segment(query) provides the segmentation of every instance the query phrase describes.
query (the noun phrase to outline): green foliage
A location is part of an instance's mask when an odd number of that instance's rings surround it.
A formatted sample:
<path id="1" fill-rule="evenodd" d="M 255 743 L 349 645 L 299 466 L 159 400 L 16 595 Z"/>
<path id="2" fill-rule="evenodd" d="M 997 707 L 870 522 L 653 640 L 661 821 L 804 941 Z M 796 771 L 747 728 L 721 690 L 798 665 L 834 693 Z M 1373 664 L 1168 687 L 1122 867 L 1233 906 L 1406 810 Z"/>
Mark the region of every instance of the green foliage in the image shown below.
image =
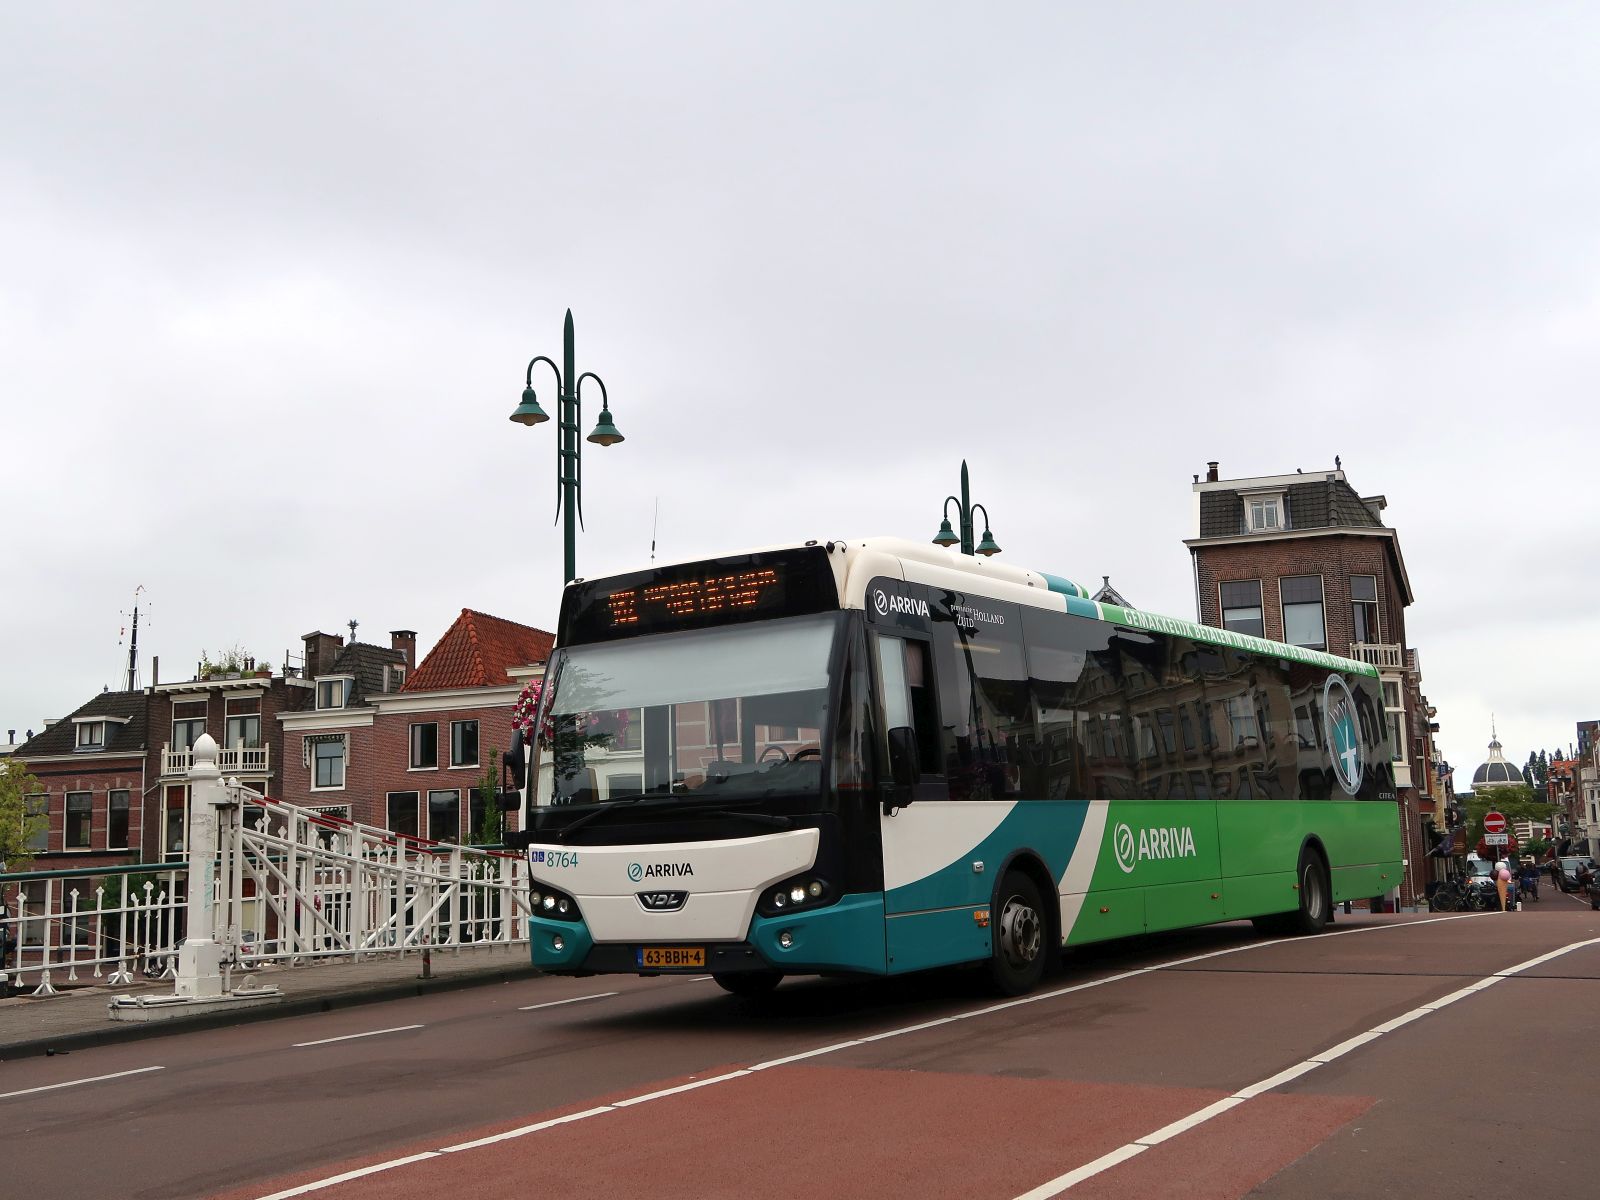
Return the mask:
<path id="1" fill-rule="evenodd" d="M 486 761 L 490 764 L 485 769 L 476 788 L 483 813 L 478 830 L 473 831 L 472 844 L 485 845 L 496 845 L 502 841 L 504 830 L 504 815 L 499 809 L 497 800 L 498 782 L 494 765 L 500 758 L 498 749 L 491 747 Z"/>
<path id="2" fill-rule="evenodd" d="M 1530 821 L 1554 825 L 1557 807 L 1536 798 L 1535 790 L 1525 784 L 1488 789 L 1471 795 L 1463 801 L 1467 822 L 1469 848 L 1475 848 L 1483 835 L 1483 817 L 1491 808 L 1503 814 L 1509 823 Z M 1529 853 L 1526 847 L 1520 853 Z"/>
<path id="3" fill-rule="evenodd" d="M 232 648 L 222 651 L 214 660 L 206 651 L 202 650 L 199 673 L 202 678 L 221 675 L 242 673 L 248 669 L 253 657 L 236 642 Z"/>
<path id="4" fill-rule="evenodd" d="M 41 792 L 41 785 L 21 761 L 9 758 L 0 763 L 0 859 L 9 871 L 23 871 L 31 862 L 36 852 L 28 848 L 29 842 L 38 838 L 49 827 L 47 814 L 27 811 L 26 796 Z"/>

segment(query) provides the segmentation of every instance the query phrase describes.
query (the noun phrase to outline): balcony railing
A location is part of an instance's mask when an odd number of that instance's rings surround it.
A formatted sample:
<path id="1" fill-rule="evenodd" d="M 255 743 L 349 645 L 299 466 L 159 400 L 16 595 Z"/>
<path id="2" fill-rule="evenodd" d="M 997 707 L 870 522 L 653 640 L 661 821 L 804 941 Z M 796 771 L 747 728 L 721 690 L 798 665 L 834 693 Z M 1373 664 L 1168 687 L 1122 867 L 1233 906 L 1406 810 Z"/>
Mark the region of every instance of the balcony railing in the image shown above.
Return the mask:
<path id="1" fill-rule="evenodd" d="M 1397 643 L 1365 643 L 1357 642 L 1351 644 L 1350 656 L 1384 670 L 1401 671 L 1408 667 L 1405 648 Z"/>
<path id="2" fill-rule="evenodd" d="M 218 750 L 217 764 L 224 777 L 230 777 L 267 774 L 270 770 L 270 747 L 226 747 Z M 164 745 L 162 752 L 162 776 L 186 775 L 192 765 L 192 752 L 188 750 L 173 750 Z"/>

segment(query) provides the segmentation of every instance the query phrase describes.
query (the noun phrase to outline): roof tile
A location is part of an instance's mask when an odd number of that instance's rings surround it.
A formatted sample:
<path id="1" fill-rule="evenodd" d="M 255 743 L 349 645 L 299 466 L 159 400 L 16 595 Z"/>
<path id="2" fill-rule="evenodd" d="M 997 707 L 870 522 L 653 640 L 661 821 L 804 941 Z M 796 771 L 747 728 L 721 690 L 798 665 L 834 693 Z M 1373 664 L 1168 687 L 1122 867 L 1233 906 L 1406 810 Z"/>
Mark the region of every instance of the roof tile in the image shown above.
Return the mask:
<path id="1" fill-rule="evenodd" d="M 509 668 L 548 661 L 553 644 L 552 633 L 466 608 L 404 683 L 401 692 L 415 692 L 510 684 Z"/>

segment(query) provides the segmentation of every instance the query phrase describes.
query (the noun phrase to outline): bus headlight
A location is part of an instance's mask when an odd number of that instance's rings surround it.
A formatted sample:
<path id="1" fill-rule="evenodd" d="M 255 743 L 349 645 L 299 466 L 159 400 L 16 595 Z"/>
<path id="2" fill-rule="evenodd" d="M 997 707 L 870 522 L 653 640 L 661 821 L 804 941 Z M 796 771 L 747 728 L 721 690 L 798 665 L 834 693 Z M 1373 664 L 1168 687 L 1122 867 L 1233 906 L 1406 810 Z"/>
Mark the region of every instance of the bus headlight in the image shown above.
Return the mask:
<path id="1" fill-rule="evenodd" d="M 758 911 L 769 916 L 798 909 L 816 908 L 833 902 L 836 898 L 825 879 L 809 874 L 787 880 L 763 893 L 758 901 Z"/>
<path id="2" fill-rule="evenodd" d="M 560 891 L 539 882 L 530 888 L 529 897 L 529 904 L 531 912 L 538 917 L 555 920 L 576 921 L 581 919 L 581 914 L 575 899 Z"/>

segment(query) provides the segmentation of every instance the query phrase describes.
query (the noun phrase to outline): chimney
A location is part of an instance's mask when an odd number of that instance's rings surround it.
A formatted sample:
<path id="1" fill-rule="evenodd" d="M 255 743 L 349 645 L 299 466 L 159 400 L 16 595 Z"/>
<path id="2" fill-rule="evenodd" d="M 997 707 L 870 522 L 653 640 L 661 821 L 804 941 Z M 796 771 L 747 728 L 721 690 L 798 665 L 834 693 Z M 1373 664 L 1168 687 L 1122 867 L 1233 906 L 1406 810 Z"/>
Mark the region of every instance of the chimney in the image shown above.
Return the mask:
<path id="1" fill-rule="evenodd" d="M 16 733 L 15 729 L 10 729 L 8 732 L 8 736 L 7 740 L 8 744 L 16 744 L 16 739 L 15 735 Z"/>
<path id="2" fill-rule="evenodd" d="M 159 669 L 160 661 L 159 656 L 152 656 L 151 667 L 151 686 L 154 687 L 159 684 Z"/>
<path id="3" fill-rule="evenodd" d="M 391 647 L 404 653 L 406 669 L 408 674 L 415 669 L 416 651 L 416 631 L 402 630 L 391 631 Z"/>
<path id="4" fill-rule="evenodd" d="M 319 631 L 303 635 L 305 678 L 313 679 L 331 671 L 339 650 L 344 644 L 343 636 L 331 635 Z"/>
<path id="5" fill-rule="evenodd" d="M 1208 464 L 1207 482 L 1217 482 L 1219 478 L 1218 469 L 1220 464 L 1216 461 L 1209 461 Z"/>

